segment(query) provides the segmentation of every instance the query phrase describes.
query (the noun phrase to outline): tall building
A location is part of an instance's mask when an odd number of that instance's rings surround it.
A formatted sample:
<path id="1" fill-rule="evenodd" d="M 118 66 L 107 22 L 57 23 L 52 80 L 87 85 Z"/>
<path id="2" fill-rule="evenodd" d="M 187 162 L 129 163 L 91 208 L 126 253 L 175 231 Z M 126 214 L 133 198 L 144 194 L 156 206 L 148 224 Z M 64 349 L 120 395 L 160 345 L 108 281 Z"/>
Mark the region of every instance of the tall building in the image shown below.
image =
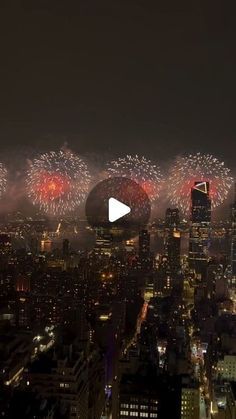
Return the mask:
<path id="1" fill-rule="evenodd" d="M 15 287 L 16 291 L 16 318 L 17 324 L 19 327 L 26 328 L 30 326 L 31 318 L 31 309 L 30 286 L 30 278 L 26 275 L 19 275 L 16 279 Z"/>
<path id="2" fill-rule="evenodd" d="M 168 295 L 171 293 L 172 285 L 171 276 L 169 263 L 167 257 L 163 256 L 159 264 L 155 279 L 154 290 L 156 294 L 161 295 Z"/>
<path id="3" fill-rule="evenodd" d="M 137 417 L 140 418 L 159 418 L 159 394 L 158 381 L 156 378 L 149 375 L 143 375 L 138 373 L 133 375 L 129 374 L 128 375 L 124 374 L 122 377 L 119 388 L 119 414 L 118 416 L 120 419 Z"/>
<path id="4" fill-rule="evenodd" d="M 234 381 L 230 382 L 223 380 L 225 381 L 216 382 L 214 383 L 213 400 L 211 404 L 211 409 L 212 417 L 216 418 L 225 419 L 235 419 L 236 415 L 236 386 Z"/>
<path id="5" fill-rule="evenodd" d="M 104 359 L 100 352 L 95 347 L 90 353 L 88 359 L 88 384 L 89 388 L 88 407 L 88 419 L 100 419 L 102 414 L 105 403 L 105 390 L 104 392 L 105 384 L 105 378 L 104 374 L 105 372 L 104 363 Z"/>
<path id="6" fill-rule="evenodd" d="M 181 400 L 181 419 L 199 419 L 200 417 L 200 393 L 198 385 L 196 383 L 192 382 L 188 376 L 184 377 L 184 375 L 182 379 Z"/>
<path id="7" fill-rule="evenodd" d="M 232 228 L 231 241 L 231 259 L 232 275 L 235 276 L 236 276 L 236 183 L 235 186 L 235 193 L 234 202 L 232 206 L 231 207 L 231 224 Z"/>
<path id="8" fill-rule="evenodd" d="M 96 234 L 95 253 L 98 255 L 106 255 L 111 256 L 112 250 L 112 246 L 113 240 L 112 235 L 107 233 L 107 232 L 102 229 L 98 229 L 96 230 Z"/>
<path id="9" fill-rule="evenodd" d="M 144 259 L 145 259 L 150 256 L 150 235 L 148 231 L 146 230 L 142 230 L 139 235 L 139 256 L 141 260 Z"/>
<path id="10" fill-rule="evenodd" d="M 217 376 L 219 379 L 231 381 L 236 381 L 236 356 L 234 355 L 225 355 L 222 359 L 218 360 L 216 372 L 217 372 Z"/>
<path id="11" fill-rule="evenodd" d="M 175 230 L 170 233 L 168 238 L 166 248 L 167 246 L 167 252 L 169 265 L 171 273 L 173 274 L 177 273 L 180 268 L 180 255 L 181 237 L 180 232 L 176 230 Z"/>
<path id="12" fill-rule="evenodd" d="M 68 239 L 64 239 L 63 242 L 62 247 L 63 257 L 68 257 L 69 255 L 70 243 Z"/>
<path id="13" fill-rule="evenodd" d="M 141 230 L 139 234 L 139 256 L 141 267 L 144 268 L 144 269 L 149 267 L 150 265 L 150 235 L 148 231 L 146 230 Z"/>
<path id="14" fill-rule="evenodd" d="M 172 274 L 176 274 L 180 267 L 180 253 L 181 237 L 179 229 L 180 218 L 179 214 L 179 210 L 176 208 L 173 209 L 169 208 L 166 210 L 165 223 L 165 236 L 164 240 L 165 246 L 165 251 L 168 258 L 169 267 Z"/>
<path id="15" fill-rule="evenodd" d="M 165 216 L 165 227 L 171 229 L 178 228 L 180 220 L 179 211 L 180 210 L 176 208 L 172 209 L 173 208 L 167 208 Z"/>
<path id="16" fill-rule="evenodd" d="M 30 245 L 30 249 L 33 255 L 36 255 L 38 253 L 39 249 L 39 240 L 37 236 L 35 235 L 36 236 L 32 236 L 30 240 L 29 247 Z"/>
<path id="17" fill-rule="evenodd" d="M 211 217 L 211 202 L 209 194 L 209 182 L 201 181 L 203 182 L 196 182 L 191 192 L 191 225 L 190 230 L 189 253 L 189 264 L 190 268 L 194 270 L 198 277 L 201 278 L 206 273 L 208 257 L 209 238 Z"/>
<path id="18" fill-rule="evenodd" d="M 229 282 L 227 276 L 227 270 L 224 270 L 224 269 L 223 265 L 219 264 L 210 264 L 207 269 L 207 292 L 208 298 L 219 300 L 228 298 L 228 288 Z"/>
<path id="19" fill-rule="evenodd" d="M 30 364 L 28 370 L 25 374 L 25 379 L 27 386 L 41 395 L 46 398 L 54 396 L 60 404 L 61 412 L 66 412 L 67 418 L 75 418 L 88 419 L 88 399 L 89 395 L 88 368 L 88 364 L 83 352 L 78 351 L 75 345 L 66 343 L 40 356 Z"/>

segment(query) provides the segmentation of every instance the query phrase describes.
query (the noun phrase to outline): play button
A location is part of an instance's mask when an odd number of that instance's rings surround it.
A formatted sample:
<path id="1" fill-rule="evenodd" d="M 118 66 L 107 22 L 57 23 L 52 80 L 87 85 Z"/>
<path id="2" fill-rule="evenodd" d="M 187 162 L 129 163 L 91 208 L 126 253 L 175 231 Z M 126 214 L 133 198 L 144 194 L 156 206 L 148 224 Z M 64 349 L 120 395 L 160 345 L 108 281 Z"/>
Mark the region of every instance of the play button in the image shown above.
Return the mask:
<path id="1" fill-rule="evenodd" d="M 114 198 L 109 198 L 108 213 L 108 218 L 110 222 L 114 222 L 118 220 L 126 215 L 130 213 L 131 209 L 130 207 Z"/>
<path id="2" fill-rule="evenodd" d="M 149 220 L 150 214 L 150 202 L 146 193 L 140 185 L 128 178 L 120 177 L 113 177 L 100 182 L 92 189 L 88 196 L 85 208 L 87 220 L 90 226 L 95 230 L 97 234 L 108 234 L 113 237 L 113 241 L 122 241 L 136 236 L 141 229 L 145 228 Z"/>

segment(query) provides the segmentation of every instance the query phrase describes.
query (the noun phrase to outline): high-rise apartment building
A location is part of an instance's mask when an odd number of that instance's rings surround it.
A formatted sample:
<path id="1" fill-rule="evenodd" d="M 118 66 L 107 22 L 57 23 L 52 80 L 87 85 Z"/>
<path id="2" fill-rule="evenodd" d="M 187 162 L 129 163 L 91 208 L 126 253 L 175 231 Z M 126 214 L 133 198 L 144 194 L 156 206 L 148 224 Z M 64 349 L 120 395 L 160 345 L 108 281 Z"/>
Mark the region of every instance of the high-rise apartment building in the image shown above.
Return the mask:
<path id="1" fill-rule="evenodd" d="M 210 193 L 209 182 L 201 181 L 203 182 L 196 182 L 191 192 L 191 225 L 190 230 L 189 253 L 189 262 L 190 268 L 194 270 L 199 278 L 205 275 L 207 266 L 208 258 L 208 253 L 210 233 L 211 211 L 211 202 L 209 194 Z"/>

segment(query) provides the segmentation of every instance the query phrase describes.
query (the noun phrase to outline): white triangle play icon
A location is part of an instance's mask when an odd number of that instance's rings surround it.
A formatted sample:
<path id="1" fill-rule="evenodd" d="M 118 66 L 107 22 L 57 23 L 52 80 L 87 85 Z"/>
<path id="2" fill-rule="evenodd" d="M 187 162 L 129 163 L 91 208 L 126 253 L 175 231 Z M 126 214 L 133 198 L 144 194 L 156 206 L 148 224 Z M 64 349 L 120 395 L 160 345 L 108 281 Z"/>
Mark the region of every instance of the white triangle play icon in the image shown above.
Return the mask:
<path id="1" fill-rule="evenodd" d="M 108 205 L 108 217 L 110 222 L 114 222 L 131 212 L 131 208 L 130 207 L 114 198 L 109 198 Z"/>

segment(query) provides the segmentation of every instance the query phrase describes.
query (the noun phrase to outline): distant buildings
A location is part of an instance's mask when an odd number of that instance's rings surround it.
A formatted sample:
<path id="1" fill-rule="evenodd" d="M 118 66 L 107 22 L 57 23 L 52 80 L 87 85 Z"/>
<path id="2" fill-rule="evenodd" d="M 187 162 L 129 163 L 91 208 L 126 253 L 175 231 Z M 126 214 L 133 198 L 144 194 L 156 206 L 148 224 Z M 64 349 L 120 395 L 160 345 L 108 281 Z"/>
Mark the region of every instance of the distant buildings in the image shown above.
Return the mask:
<path id="1" fill-rule="evenodd" d="M 171 274 L 173 275 L 177 273 L 180 268 L 180 260 L 181 240 L 181 236 L 179 231 L 175 230 L 172 230 L 167 240 L 167 246 L 166 244 L 167 249 L 167 253 L 170 270 Z"/>
<path id="2" fill-rule="evenodd" d="M 70 243 L 68 239 L 64 239 L 63 241 L 62 248 L 62 254 L 64 258 L 67 258 L 69 255 L 70 247 Z"/>
<path id="3" fill-rule="evenodd" d="M 150 259 L 151 254 L 150 253 L 150 233 L 146 230 L 141 230 L 139 234 L 139 257 L 141 269 L 145 269 L 149 270 L 151 262 Z"/>
<path id="4" fill-rule="evenodd" d="M 223 300 L 227 298 L 228 298 L 228 288 L 229 286 L 227 277 L 223 267 L 221 264 L 216 265 L 212 264 L 209 264 L 207 271 L 207 288 L 208 298 L 214 299 L 216 301 Z"/>
<path id="5" fill-rule="evenodd" d="M 179 210 L 178 208 L 171 209 L 173 208 L 169 208 L 166 210 L 165 219 L 165 227 L 172 230 L 174 229 L 178 229 L 180 221 L 180 217 Z"/>
<path id="6" fill-rule="evenodd" d="M 180 262 L 181 240 L 181 236 L 179 228 L 180 223 L 180 219 L 179 210 L 175 208 L 173 209 L 169 208 L 166 210 L 165 221 L 165 250 L 168 260 L 169 267 L 171 276 L 175 276 L 180 268 Z"/>
<path id="7" fill-rule="evenodd" d="M 234 202 L 231 208 L 231 225 L 232 229 L 231 236 L 231 260 L 232 274 L 235 278 L 236 276 L 236 183 L 235 185 L 235 197 Z"/>
<path id="8" fill-rule="evenodd" d="M 96 233 L 95 252 L 96 255 L 104 255 L 111 256 L 112 252 L 113 239 L 112 234 L 109 234 L 101 229 L 97 229 Z"/>

